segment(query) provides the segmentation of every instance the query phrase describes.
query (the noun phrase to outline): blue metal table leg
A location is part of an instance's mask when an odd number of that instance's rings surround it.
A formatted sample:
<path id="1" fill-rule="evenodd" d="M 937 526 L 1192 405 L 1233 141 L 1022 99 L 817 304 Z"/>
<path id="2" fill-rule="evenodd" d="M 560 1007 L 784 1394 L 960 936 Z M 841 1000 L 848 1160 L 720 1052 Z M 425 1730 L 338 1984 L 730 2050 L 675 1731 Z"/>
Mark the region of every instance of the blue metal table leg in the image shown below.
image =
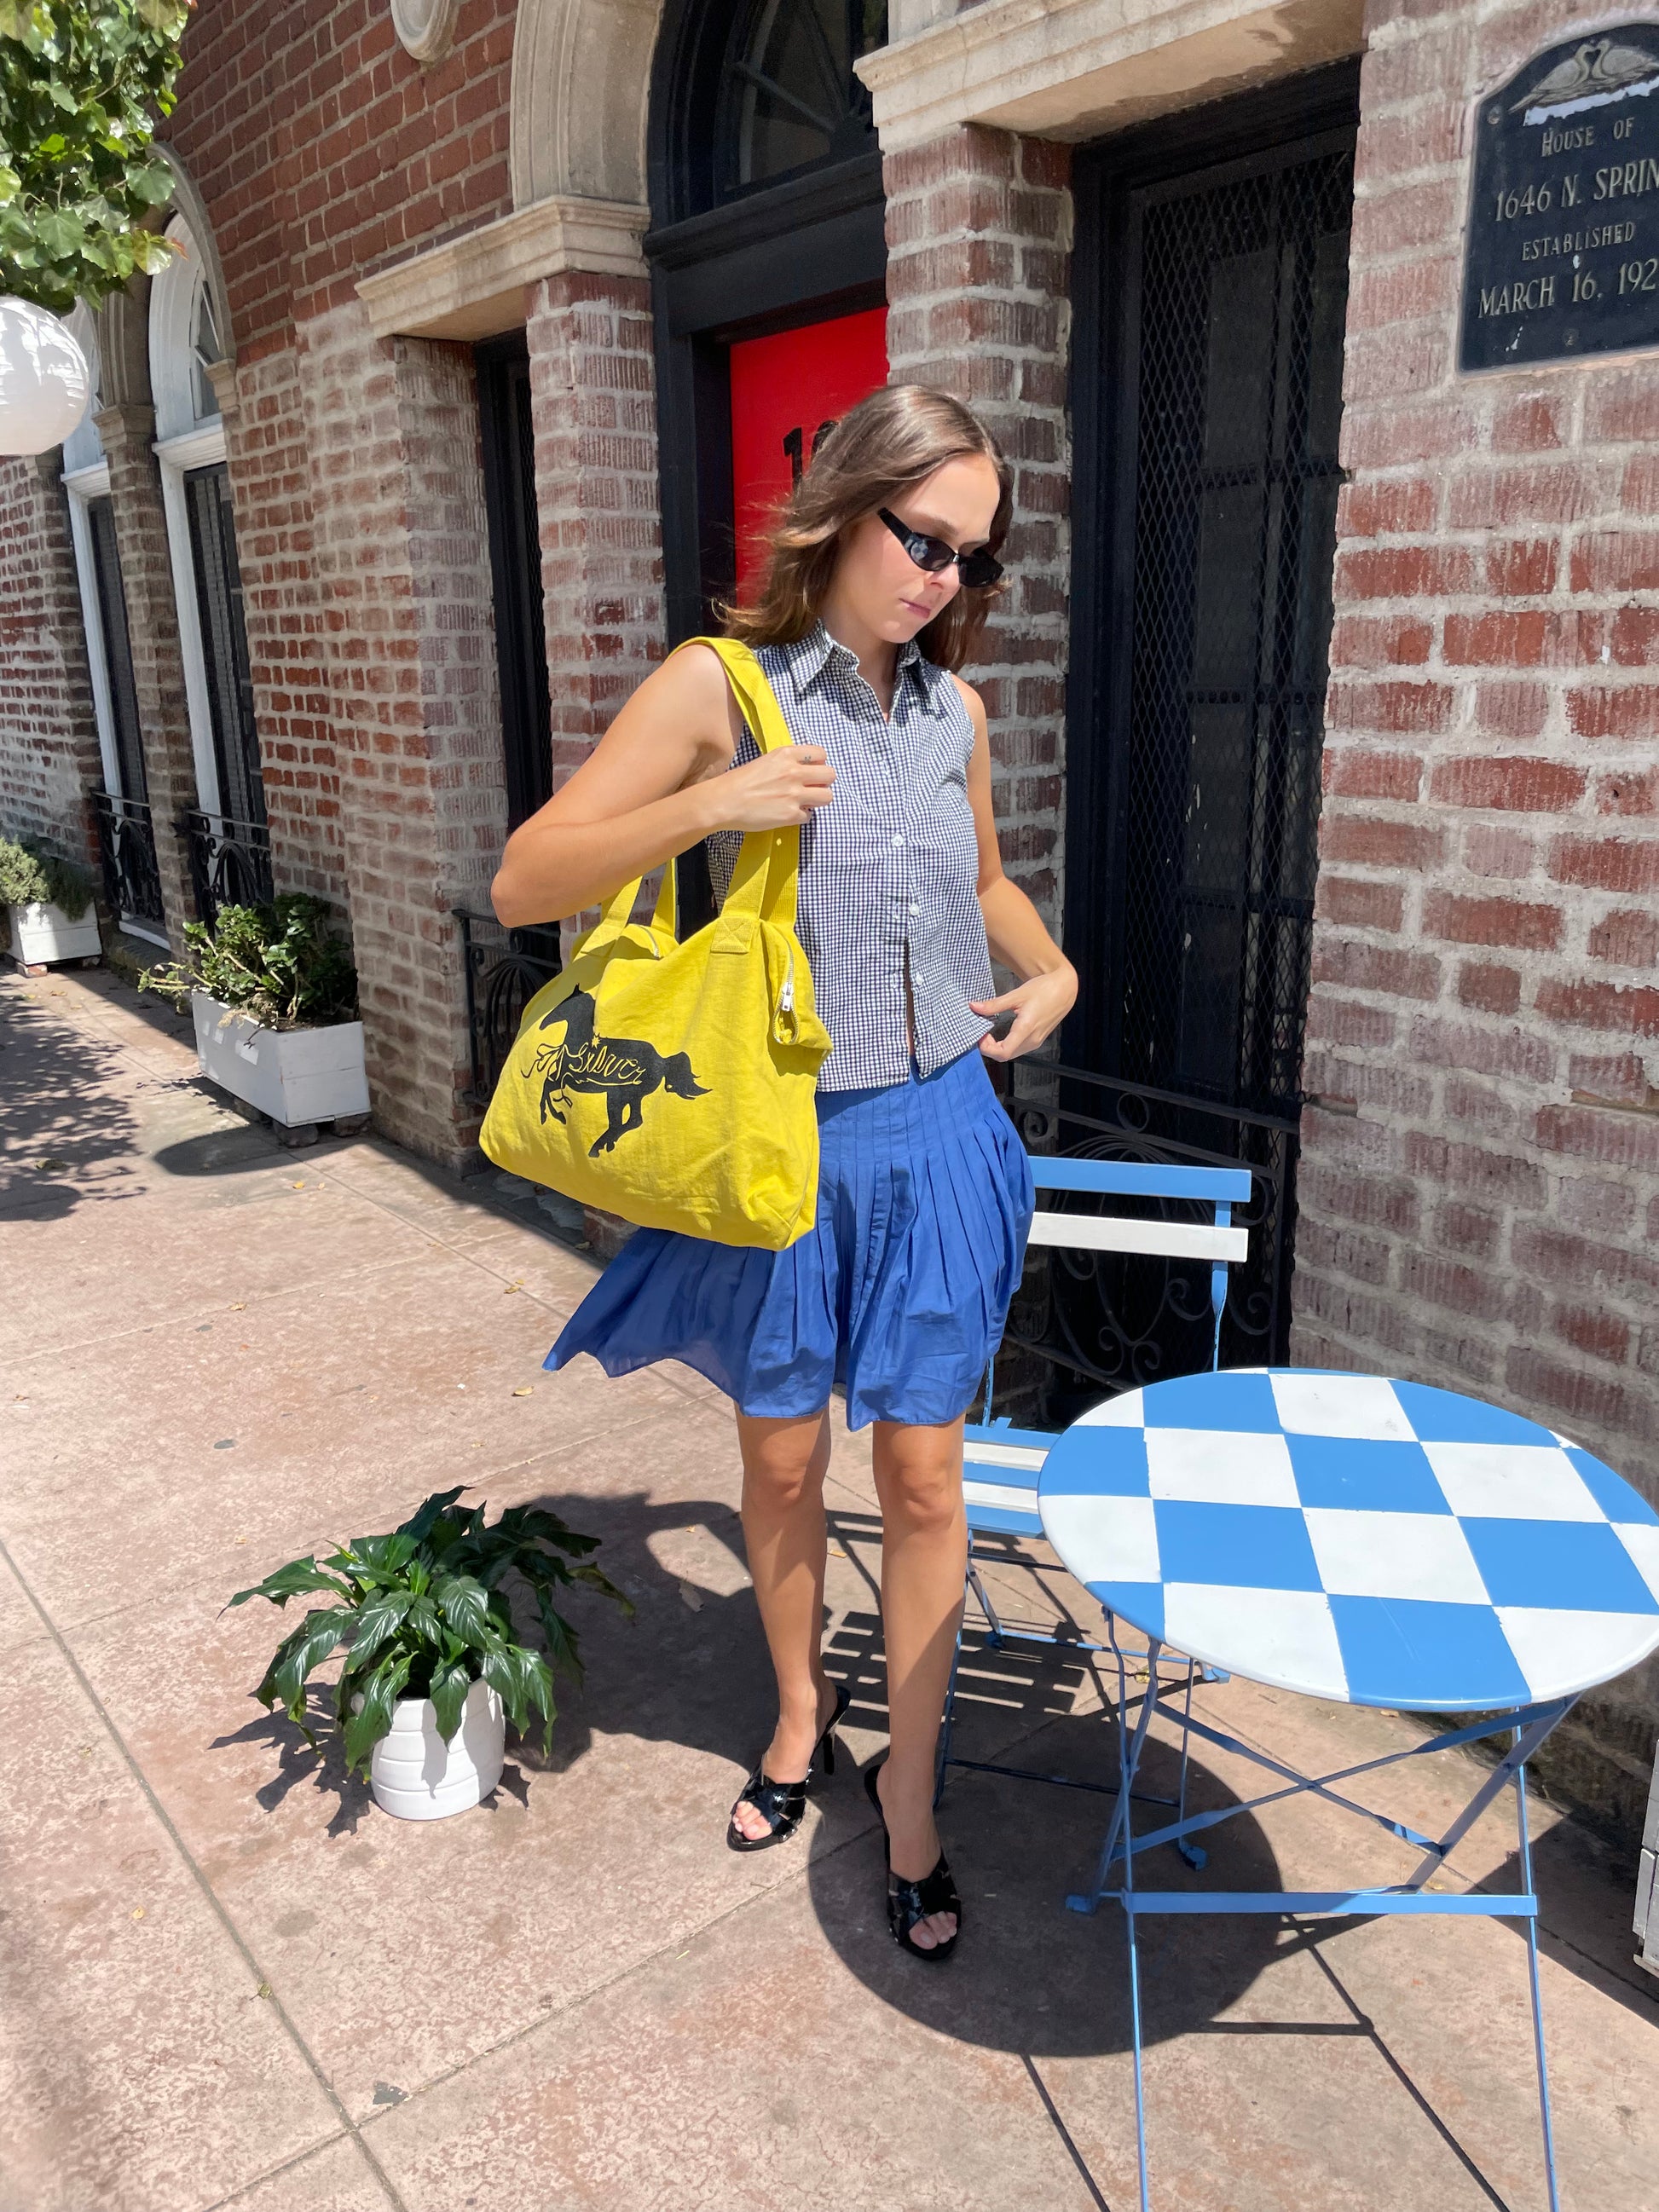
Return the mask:
<path id="1" fill-rule="evenodd" d="M 1184 1821 L 1186 1815 L 1186 1802 L 1191 1729 L 1191 1711 L 1196 1666 L 1189 1658 L 1185 1689 L 1177 1811 L 1177 1822 Z M 1177 1843 L 1178 1852 L 1186 1863 L 1195 1870 L 1201 1870 L 1207 1863 L 1207 1850 L 1184 1836 Z"/>
<path id="2" fill-rule="evenodd" d="M 1118 1792 L 1091 1893 L 1067 1895 L 1066 1908 L 1082 1914 L 1093 1914 L 1104 1892 L 1121 1834 L 1126 1856 L 1130 1852 L 1132 1837 L 1130 1820 L 1133 1782 L 1158 1693 L 1157 1659 L 1162 1645 L 1149 1639 L 1148 1686 L 1133 1736 L 1128 1735 L 1127 1676 L 1122 1653 L 1116 1645 L 1115 1628 L 1113 1647 L 1117 1663 L 1120 1777 Z"/>
<path id="3" fill-rule="evenodd" d="M 1537 1944 L 1536 1913 L 1526 1917 L 1525 1924 L 1535 2059 L 1538 2079 L 1540 2118 L 1550 2212 L 1560 2212 L 1542 2020 Z M 1518 1824 L 1518 1853 L 1521 1888 L 1527 1896 L 1534 1893 L 1525 1778 L 1524 1761 L 1516 1767 L 1515 1781 Z"/>
<path id="4" fill-rule="evenodd" d="M 1151 2212 L 1143 2072 L 1143 2048 L 1137 1929 L 1133 1884 L 1134 1843 L 1131 1814 L 1133 1784 L 1158 1693 L 1158 1643 L 1149 1638 L 1147 1689 L 1133 1735 L 1129 1734 L 1127 1671 L 1114 1630 L 1112 1646 L 1117 1664 L 1117 1718 L 1119 1729 L 1120 1784 L 1113 1814 L 1102 1850 L 1092 1892 L 1068 1896 L 1067 1909 L 1091 1914 L 1098 1906 L 1121 1838 L 1125 1866 L 1124 1887 L 1117 1900 L 1124 1907 L 1127 1933 L 1140 2212 Z"/>
<path id="5" fill-rule="evenodd" d="M 1144 2093 L 1142 2038 L 1137 1919 L 1134 1908 L 1133 1838 L 1130 1808 L 1133 1786 L 1151 1709 L 1156 1702 L 1156 1668 L 1157 1646 L 1153 1644 L 1147 1694 L 1135 1735 L 1133 1758 L 1123 1780 L 1119 1802 L 1125 1809 L 1124 1842 L 1125 1885 L 1122 1900 L 1127 1924 L 1140 2212 L 1151 2212 Z M 1127 1698 L 1120 1676 L 1120 1753 L 1126 1741 Z"/>

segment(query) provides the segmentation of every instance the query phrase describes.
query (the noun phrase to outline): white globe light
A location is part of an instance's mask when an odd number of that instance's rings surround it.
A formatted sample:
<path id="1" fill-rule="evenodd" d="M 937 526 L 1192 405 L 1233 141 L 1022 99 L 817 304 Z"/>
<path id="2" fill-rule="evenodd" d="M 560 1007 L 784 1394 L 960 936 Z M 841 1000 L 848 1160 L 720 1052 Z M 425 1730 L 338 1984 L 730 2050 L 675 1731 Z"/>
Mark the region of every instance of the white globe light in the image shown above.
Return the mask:
<path id="1" fill-rule="evenodd" d="M 9 295 L 0 299 L 0 455 L 35 455 L 62 444 L 83 417 L 88 400 L 92 379 L 82 350 L 63 321 L 48 311 Z"/>

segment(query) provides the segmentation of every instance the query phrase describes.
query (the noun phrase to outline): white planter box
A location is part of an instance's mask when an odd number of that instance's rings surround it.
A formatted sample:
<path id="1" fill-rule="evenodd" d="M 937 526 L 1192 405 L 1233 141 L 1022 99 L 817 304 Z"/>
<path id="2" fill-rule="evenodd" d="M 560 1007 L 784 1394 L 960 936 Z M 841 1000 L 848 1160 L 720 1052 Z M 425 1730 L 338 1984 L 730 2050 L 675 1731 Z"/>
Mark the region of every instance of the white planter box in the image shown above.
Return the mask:
<path id="1" fill-rule="evenodd" d="M 362 1024 L 356 1022 L 278 1032 L 198 991 L 191 994 L 201 1073 L 281 1125 L 290 1127 L 368 1112 Z"/>
<path id="2" fill-rule="evenodd" d="M 429 1698 L 404 1698 L 395 1705 L 392 1729 L 375 1747 L 371 1757 L 371 1789 L 378 1804 L 394 1817 L 412 1820 L 435 1820 L 472 1808 L 498 1786 L 504 1763 L 505 1717 L 500 1697 L 480 1680 L 471 1683 L 458 1731 L 447 1745 L 438 1734 L 435 1709 Z"/>
<path id="3" fill-rule="evenodd" d="M 76 959 L 97 958 L 102 951 L 95 908 L 90 902 L 80 919 L 72 921 L 57 905 L 38 902 L 9 908 L 13 955 L 21 965 L 31 966 Z"/>

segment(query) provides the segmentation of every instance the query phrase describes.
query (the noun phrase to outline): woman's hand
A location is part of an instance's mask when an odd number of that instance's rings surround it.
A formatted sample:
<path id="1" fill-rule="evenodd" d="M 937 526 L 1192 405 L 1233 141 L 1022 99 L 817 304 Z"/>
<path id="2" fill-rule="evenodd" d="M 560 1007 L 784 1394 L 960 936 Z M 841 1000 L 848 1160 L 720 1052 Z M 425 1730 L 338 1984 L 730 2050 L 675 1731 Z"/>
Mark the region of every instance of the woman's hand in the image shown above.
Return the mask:
<path id="1" fill-rule="evenodd" d="M 1006 1010 L 1014 1010 L 1015 1019 L 1007 1036 L 1001 1040 L 989 1035 L 981 1041 L 981 1049 L 985 1058 L 1009 1061 L 1035 1049 L 1059 1026 L 1075 1002 L 1079 984 L 1075 969 L 1069 963 L 1040 975 L 990 1001 L 971 1003 L 974 1013 L 988 1019 Z"/>
<path id="2" fill-rule="evenodd" d="M 714 829 L 748 833 L 802 824 L 831 799 L 835 774 L 823 749 L 818 746 L 791 744 L 710 779 L 704 790 L 720 811 Z"/>

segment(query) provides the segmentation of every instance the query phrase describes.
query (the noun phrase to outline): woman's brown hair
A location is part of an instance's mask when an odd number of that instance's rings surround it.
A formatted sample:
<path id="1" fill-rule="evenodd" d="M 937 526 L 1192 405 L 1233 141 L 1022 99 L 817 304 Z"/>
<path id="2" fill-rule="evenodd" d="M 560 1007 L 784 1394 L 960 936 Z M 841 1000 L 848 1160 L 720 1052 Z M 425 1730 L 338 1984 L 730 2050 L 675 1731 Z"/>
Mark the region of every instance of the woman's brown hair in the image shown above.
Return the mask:
<path id="1" fill-rule="evenodd" d="M 1013 473 L 994 437 L 964 404 L 948 393 L 918 385 L 878 387 L 854 406 L 830 430 L 768 532 L 769 555 L 763 588 L 752 605 L 722 608 L 727 634 L 752 647 L 793 642 L 806 634 L 817 621 L 845 532 L 953 459 L 981 455 L 996 469 L 1000 492 L 986 550 L 996 554 L 1010 526 Z M 991 605 L 1006 586 L 1000 583 L 977 590 L 963 587 L 917 637 L 921 650 L 935 665 L 959 670 L 973 653 Z"/>

